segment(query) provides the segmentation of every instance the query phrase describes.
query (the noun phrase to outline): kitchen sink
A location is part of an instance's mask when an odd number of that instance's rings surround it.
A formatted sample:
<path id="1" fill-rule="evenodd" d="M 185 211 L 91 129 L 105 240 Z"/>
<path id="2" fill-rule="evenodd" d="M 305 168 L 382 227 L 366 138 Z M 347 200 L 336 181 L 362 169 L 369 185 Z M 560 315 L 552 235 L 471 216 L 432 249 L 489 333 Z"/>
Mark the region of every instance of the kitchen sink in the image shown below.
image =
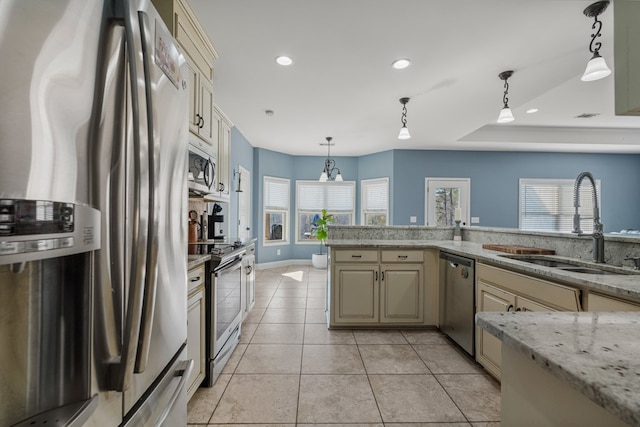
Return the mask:
<path id="1" fill-rule="evenodd" d="M 524 255 L 510 255 L 499 255 L 499 256 L 519 261 L 547 267 L 554 268 L 568 272 L 599 275 L 629 275 L 640 274 L 640 271 L 628 270 L 617 267 L 586 262 L 575 260 L 559 259 L 552 256 L 538 255 L 540 256 Z"/>

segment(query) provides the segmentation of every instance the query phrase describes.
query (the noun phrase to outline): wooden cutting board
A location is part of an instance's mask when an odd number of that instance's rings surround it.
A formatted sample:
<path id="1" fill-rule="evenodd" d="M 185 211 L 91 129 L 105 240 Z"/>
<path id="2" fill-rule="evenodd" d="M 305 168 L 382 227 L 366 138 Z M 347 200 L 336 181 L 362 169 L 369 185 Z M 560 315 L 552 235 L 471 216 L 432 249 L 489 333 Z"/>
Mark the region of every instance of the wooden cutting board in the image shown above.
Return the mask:
<path id="1" fill-rule="evenodd" d="M 513 254 L 531 254 L 548 255 L 552 255 L 556 254 L 554 250 L 523 246 L 517 245 L 502 245 L 488 244 L 484 244 L 481 246 L 485 249 L 493 250 Z"/>

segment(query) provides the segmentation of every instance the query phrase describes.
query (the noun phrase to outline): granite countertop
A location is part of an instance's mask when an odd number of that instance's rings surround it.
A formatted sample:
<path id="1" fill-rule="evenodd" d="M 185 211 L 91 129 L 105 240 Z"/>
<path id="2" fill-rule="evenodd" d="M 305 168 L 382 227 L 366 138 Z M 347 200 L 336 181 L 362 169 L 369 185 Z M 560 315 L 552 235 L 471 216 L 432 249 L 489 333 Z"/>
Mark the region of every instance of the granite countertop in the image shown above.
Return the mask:
<path id="1" fill-rule="evenodd" d="M 326 245 L 333 248 L 360 247 L 371 247 L 375 248 L 398 247 L 421 249 L 426 248 L 433 248 L 476 259 L 478 261 L 537 276 L 574 286 L 580 289 L 600 291 L 610 295 L 640 299 L 640 274 L 635 274 L 630 267 L 621 267 L 605 266 L 609 268 L 624 271 L 631 274 L 607 275 L 599 275 L 580 273 L 542 266 L 505 257 L 505 253 L 483 248 L 481 243 L 465 241 L 439 240 L 393 240 L 371 239 L 332 239 L 326 241 Z M 575 261 L 580 261 L 567 257 L 553 256 L 559 260 L 565 259 Z M 582 261 L 586 267 L 592 263 Z"/>
<path id="2" fill-rule="evenodd" d="M 575 313 L 564 312 L 542 313 L 501 313 L 483 312 L 476 315 L 477 324 L 538 365 L 586 396 L 630 425 L 640 425 L 640 312 L 590 313 L 585 312 Z"/>
<path id="3" fill-rule="evenodd" d="M 210 260 L 210 254 L 198 254 L 194 255 L 188 255 L 188 262 L 187 266 L 188 270 L 190 270 L 203 264 L 207 261 Z"/>

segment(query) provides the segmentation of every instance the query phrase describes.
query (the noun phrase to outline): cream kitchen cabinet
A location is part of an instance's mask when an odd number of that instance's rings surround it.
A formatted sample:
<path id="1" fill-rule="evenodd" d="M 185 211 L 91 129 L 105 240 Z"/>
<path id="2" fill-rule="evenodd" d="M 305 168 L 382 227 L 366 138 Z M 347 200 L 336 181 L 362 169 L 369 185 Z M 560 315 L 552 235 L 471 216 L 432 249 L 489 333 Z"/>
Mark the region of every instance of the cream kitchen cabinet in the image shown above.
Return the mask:
<path id="1" fill-rule="evenodd" d="M 216 182 L 215 187 L 221 198 L 226 199 L 230 198 L 230 192 L 232 184 L 232 179 L 230 155 L 231 131 L 232 124 L 225 114 L 216 106 L 214 106 L 213 113 L 213 117 L 215 140 L 217 148 L 217 163 Z"/>
<path id="2" fill-rule="evenodd" d="M 332 253 L 332 280 L 331 323 L 336 326 L 345 325 L 355 326 L 386 325 L 393 324 L 402 325 L 424 324 L 424 250 L 339 249 Z"/>
<path id="3" fill-rule="evenodd" d="M 255 245 L 251 245 L 246 248 L 246 253 L 242 260 L 241 291 L 243 296 L 242 299 L 243 321 L 255 304 Z"/>
<path id="4" fill-rule="evenodd" d="M 186 79 L 189 89 L 189 126 L 191 133 L 197 137 L 191 139 L 192 143 L 198 145 L 202 148 L 215 146 L 215 131 L 213 111 L 214 106 L 213 77 L 214 71 L 213 62 L 219 55 L 206 35 L 189 4 L 186 0 L 153 0 L 154 5 L 161 15 L 165 23 L 182 48 L 186 58 L 189 71 Z"/>
<path id="5" fill-rule="evenodd" d="M 205 377 L 205 349 L 206 351 L 205 322 L 205 270 L 204 265 L 201 265 L 188 271 L 188 290 L 187 313 L 187 358 L 194 360 L 194 367 L 188 380 L 187 389 L 188 400 L 193 396 Z"/>
<path id="6" fill-rule="evenodd" d="M 589 292 L 587 296 L 587 305 L 586 310 L 595 312 L 596 311 L 640 311 L 640 302 L 633 301 L 596 293 Z"/>
<path id="7" fill-rule="evenodd" d="M 559 284 L 483 264 L 476 264 L 476 312 L 509 312 L 532 311 L 580 311 L 580 295 L 578 290 Z M 485 367 L 487 371 L 497 378 L 501 378 L 502 352 L 502 344 L 500 340 L 480 327 L 476 327 L 476 360 Z"/>

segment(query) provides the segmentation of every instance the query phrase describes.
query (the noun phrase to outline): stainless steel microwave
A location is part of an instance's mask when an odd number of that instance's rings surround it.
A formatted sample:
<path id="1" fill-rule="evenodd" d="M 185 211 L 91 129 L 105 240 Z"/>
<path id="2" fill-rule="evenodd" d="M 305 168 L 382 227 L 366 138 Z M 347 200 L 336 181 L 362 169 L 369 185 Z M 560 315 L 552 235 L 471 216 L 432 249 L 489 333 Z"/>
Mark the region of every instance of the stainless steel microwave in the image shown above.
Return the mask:
<path id="1" fill-rule="evenodd" d="M 205 149 L 196 146 L 190 143 L 189 145 L 188 166 L 188 188 L 190 194 L 200 196 L 214 195 L 216 187 L 215 185 L 216 175 L 216 158 L 214 152 L 209 152 Z"/>

